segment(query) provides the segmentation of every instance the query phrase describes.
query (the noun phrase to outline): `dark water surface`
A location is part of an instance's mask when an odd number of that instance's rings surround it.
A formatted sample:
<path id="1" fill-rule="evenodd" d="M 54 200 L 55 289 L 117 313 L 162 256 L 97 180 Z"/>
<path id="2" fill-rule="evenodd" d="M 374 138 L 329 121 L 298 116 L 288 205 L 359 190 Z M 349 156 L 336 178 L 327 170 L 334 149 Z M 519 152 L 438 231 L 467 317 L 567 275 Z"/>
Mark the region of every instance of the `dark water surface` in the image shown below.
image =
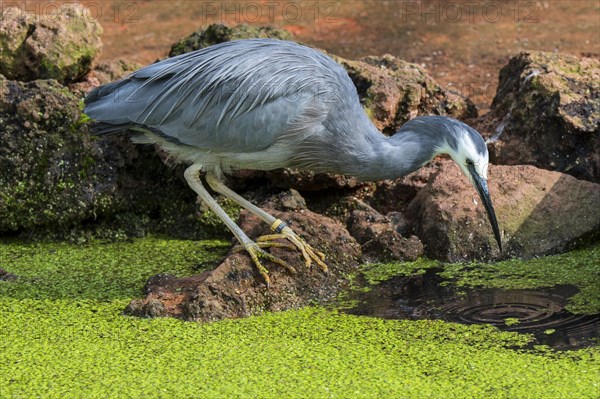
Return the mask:
<path id="1" fill-rule="evenodd" d="M 600 337 L 600 315 L 576 315 L 564 310 L 569 298 L 578 291 L 575 287 L 565 285 L 536 290 L 530 289 L 507 290 L 501 289 L 467 289 L 463 288 L 459 291 L 451 285 L 443 285 L 444 280 L 436 274 L 437 270 L 428 270 L 425 274 L 407 277 L 398 276 L 373 287 L 369 292 L 356 293 L 354 299 L 358 300 L 358 305 L 348 312 L 352 314 L 373 316 L 389 319 L 437 319 L 464 324 L 486 324 L 493 325 L 504 331 L 511 331 L 533 334 L 537 341 L 533 344 L 544 344 L 559 350 L 581 348 L 597 344 Z"/>

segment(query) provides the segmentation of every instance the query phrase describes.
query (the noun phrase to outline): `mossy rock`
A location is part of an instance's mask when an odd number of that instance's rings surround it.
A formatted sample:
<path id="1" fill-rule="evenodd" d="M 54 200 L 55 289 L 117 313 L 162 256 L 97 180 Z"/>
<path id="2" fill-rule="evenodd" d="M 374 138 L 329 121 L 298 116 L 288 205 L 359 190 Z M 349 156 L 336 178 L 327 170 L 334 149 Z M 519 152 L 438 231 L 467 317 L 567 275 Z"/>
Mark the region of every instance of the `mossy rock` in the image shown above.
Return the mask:
<path id="1" fill-rule="evenodd" d="M 82 104 L 78 98 L 55 80 L 38 80 L 30 82 L 19 82 L 7 80 L 0 75 L 0 165 L 0 234 L 14 233 L 79 241 L 85 237 L 120 238 L 145 235 L 150 232 L 162 232 L 189 238 L 225 236 L 225 228 L 216 228 L 211 216 L 206 215 L 200 220 L 194 216 L 197 211 L 194 194 L 178 174 L 181 170 L 166 167 L 152 147 L 132 144 L 126 134 L 97 138 L 90 135 L 86 116 L 81 111 Z"/>
<path id="2" fill-rule="evenodd" d="M 53 80 L 39 80 L 26 83 L 4 80 L 0 86 L 0 119 L 3 127 L 0 131 L 0 217 L 0 232 L 43 225 L 55 225 L 60 226 L 92 217 L 110 207 L 112 186 L 96 186 L 96 176 L 101 175 L 110 180 L 116 177 L 110 166 L 99 167 L 98 162 L 101 155 L 91 142 L 91 138 L 80 134 L 78 99 L 72 96 L 66 88 Z"/>
<path id="3" fill-rule="evenodd" d="M 37 16 L 27 13 L 17 8 L 6 8 L 0 16 L 0 50 L 2 54 L 0 61 L 0 73 L 10 79 L 28 81 L 39 79 L 55 79 L 62 83 L 68 83 L 76 81 L 89 72 L 93 61 L 100 51 L 101 45 L 100 35 L 103 29 L 98 21 L 91 17 L 87 8 L 75 3 L 70 3 L 62 6 L 57 14 Z"/>
<path id="4" fill-rule="evenodd" d="M 245 24 L 241 24 L 233 27 L 229 27 L 223 24 L 218 23 L 209 25 L 205 29 L 201 29 L 182 39 L 178 42 L 172 45 L 169 57 L 175 56 L 223 42 L 234 40 L 256 38 L 270 38 L 284 40 L 289 40 L 293 37 L 288 31 L 268 26 L 264 26 L 256 27 Z"/>
<path id="5" fill-rule="evenodd" d="M 600 82 L 600 61 L 588 58 L 580 58 L 566 54 L 532 51 L 521 53 L 513 58 L 500 72 L 498 89 L 489 114 L 486 118 L 487 130 L 495 135 L 490 150 L 491 162 L 514 165 L 519 164 L 532 164 L 542 168 L 568 173 L 578 178 L 600 183 Z"/>
<path id="6" fill-rule="evenodd" d="M 402 124 L 416 116 L 433 114 L 450 116 L 459 119 L 465 119 L 477 116 L 477 111 L 474 105 L 470 100 L 443 88 L 419 65 L 402 60 L 390 55 L 386 55 L 379 57 L 371 56 L 356 60 L 349 60 L 333 56 L 347 71 L 357 89 L 365 110 L 377 127 L 388 133 L 392 133 L 398 130 Z"/>

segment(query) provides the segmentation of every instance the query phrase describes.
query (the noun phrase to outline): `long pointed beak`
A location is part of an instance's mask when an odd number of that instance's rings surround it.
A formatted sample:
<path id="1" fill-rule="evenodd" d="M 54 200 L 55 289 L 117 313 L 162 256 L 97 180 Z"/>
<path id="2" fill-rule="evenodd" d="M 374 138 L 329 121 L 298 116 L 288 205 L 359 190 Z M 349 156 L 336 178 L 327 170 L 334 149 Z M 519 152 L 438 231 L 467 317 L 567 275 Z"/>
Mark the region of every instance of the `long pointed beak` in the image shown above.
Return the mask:
<path id="1" fill-rule="evenodd" d="M 492 202 L 490 197 L 486 180 L 480 176 L 475 170 L 473 166 L 469 166 L 468 168 L 471 175 L 476 189 L 483 203 L 485 208 L 497 242 L 500 252 L 502 252 L 502 245 L 500 233 L 495 213 Z"/>

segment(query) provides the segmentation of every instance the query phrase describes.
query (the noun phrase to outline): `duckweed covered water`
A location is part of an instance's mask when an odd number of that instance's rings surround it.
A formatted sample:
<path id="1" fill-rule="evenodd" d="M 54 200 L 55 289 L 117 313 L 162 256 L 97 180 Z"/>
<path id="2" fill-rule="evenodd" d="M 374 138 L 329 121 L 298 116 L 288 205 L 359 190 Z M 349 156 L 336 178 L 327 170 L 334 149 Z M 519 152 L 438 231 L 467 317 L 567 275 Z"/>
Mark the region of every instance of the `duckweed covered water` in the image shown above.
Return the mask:
<path id="1" fill-rule="evenodd" d="M 569 299 L 566 309 L 576 314 L 591 314 L 600 313 L 600 243 L 587 248 L 580 249 L 563 254 L 549 256 L 527 260 L 515 259 L 488 264 L 479 262 L 446 264 L 437 261 L 426 259 L 420 259 L 415 262 L 400 262 L 384 264 L 373 264 L 365 265 L 362 270 L 366 280 L 370 284 L 376 284 L 389 279 L 394 276 L 407 276 L 424 273 L 433 268 L 442 268 L 438 275 L 447 281 L 441 284 L 464 288 L 530 289 L 549 287 L 560 285 L 570 285 L 578 288 L 578 292 Z"/>
<path id="2" fill-rule="evenodd" d="M 180 276 L 198 273 L 208 266 L 214 266 L 217 261 L 224 256 L 230 246 L 228 242 L 216 240 L 197 241 L 153 238 L 104 244 L 99 243 L 78 245 L 63 243 L 45 243 L 23 244 L 17 242 L 9 243 L 0 243 L 0 267 L 19 277 L 15 282 L 0 285 L 0 295 L 22 299 L 87 299 L 101 301 L 120 299 L 130 299 L 141 295 L 141 290 L 148 277 L 160 273 L 171 274 Z"/>
<path id="3" fill-rule="evenodd" d="M 570 253 L 525 261 L 512 260 L 489 264 L 474 263 L 466 264 L 446 264 L 425 259 L 410 263 L 372 264 L 363 266 L 363 276 L 367 286 L 348 295 L 352 302 L 348 309 L 349 313 L 396 319 L 436 319 L 467 324 L 483 324 L 496 326 L 502 330 L 533 334 L 536 340 L 530 345 L 541 344 L 548 345 L 555 349 L 566 350 L 598 345 L 600 341 L 600 244 Z"/>
<path id="4" fill-rule="evenodd" d="M 600 395 L 600 351 L 595 348 L 558 354 L 540 350 L 534 352 L 507 348 L 523 347 L 531 338 L 527 335 L 503 332 L 489 326 L 467 326 L 439 321 L 398 321 L 346 315 L 322 309 L 312 308 L 207 324 L 184 322 L 172 319 L 144 319 L 122 316 L 121 312 L 131 297 L 138 296 L 145 279 L 154 273 L 190 274 L 218 259 L 228 247 L 222 242 L 197 243 L 154 238 L 119 244 L 97 244 L 80 247 L 57 244 L 27 245 L 15 243 L 0 245 L 0 267 L 20 277 L 15 281 L 0 281 L 0 398 L 220 398 L 243 397 L 285 398 L 365 398 L 388 397 L 419 398 L 550 398 L 563 397 L 596 398 Z"/>

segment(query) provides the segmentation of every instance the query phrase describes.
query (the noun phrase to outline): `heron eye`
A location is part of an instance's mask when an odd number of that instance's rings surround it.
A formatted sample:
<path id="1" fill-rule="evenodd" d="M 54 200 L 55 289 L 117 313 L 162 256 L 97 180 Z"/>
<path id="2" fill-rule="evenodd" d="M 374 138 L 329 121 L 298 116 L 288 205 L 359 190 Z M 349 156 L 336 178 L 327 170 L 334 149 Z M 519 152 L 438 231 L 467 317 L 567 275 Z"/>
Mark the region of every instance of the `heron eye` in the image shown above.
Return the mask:
<path id="1" fill-rule="evenodd" d="M 466 160 L 466 164 L 469 166 L 474 166 L 474 162 L 471 159 L 467 158 Z"/>

